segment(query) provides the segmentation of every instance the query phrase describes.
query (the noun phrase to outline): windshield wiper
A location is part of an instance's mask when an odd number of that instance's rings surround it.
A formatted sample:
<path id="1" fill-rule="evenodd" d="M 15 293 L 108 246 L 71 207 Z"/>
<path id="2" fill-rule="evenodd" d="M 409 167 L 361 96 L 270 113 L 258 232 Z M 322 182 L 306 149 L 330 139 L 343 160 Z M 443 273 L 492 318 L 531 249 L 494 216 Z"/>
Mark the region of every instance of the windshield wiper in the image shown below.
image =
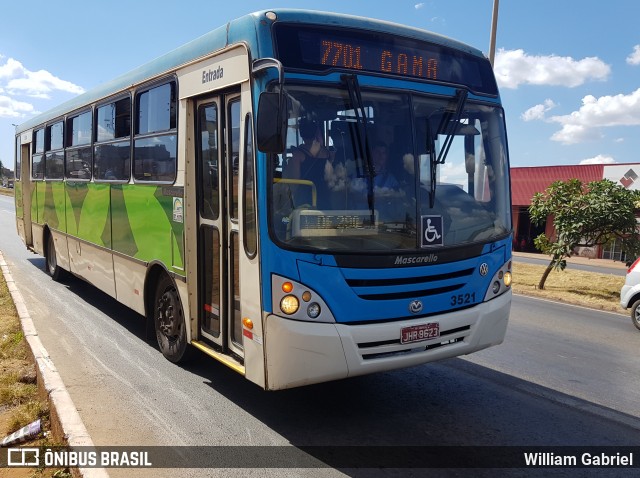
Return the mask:
<path id="1" fill-rule="evenodd" d="M 366 127 L 367 119 L 365 109 L 362 100 L 359 84 L 356 75 L 351 75 L 343 74 L 340 79 L 346 84 L 353 109 L 356 118 L 357 132 L 356 142 L 359 154 L 365 161 L 364 172 L 367 178 L 367 198 L 370 215 L 371 226 L 375 226 L 374 187 L 374 179 L 375 173 L 371 157 L 371 150 Z"/>
<path id="2" fill-rule="evenodd" d="M 455 109 L 449 105 L 443 116 L 435 136 L 431 134 L 431 129 L 429 120 L 427 117 L 427 133 L 429 144 L 428 146 L 431 172 L 430 197 L 430 208 L 434 207 L 436 188 L 437 165 L 444 164 L 455 135 L 460 124 L 459 122 L 468 96 L 468 90 L 461 89 L 456 91 L 455 104 Z M 435 152 L 435 137 L 440 134 L 447 134 L 437 158 Z"/>

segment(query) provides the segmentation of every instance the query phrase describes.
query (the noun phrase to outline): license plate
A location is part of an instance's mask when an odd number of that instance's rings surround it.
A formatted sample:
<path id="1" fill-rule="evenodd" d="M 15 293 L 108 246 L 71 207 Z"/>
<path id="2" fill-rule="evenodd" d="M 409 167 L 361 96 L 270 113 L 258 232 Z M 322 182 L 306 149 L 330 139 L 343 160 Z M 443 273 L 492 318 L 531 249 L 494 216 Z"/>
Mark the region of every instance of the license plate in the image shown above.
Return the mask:
<path id="1" fill-rule="evenodd" d="M 439 323 L 429 323 L 401 328 L 401 344 L 416 342 L 437 338 L 440 336 Z"/>

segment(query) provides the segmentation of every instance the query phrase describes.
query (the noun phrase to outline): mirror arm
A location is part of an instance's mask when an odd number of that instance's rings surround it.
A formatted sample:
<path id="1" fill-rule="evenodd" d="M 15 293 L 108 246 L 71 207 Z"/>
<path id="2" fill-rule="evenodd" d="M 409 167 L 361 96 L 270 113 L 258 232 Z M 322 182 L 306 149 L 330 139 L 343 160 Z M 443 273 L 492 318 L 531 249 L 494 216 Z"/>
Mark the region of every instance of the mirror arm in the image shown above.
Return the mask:
<path id="1" fill-rule="evenodd" d="M 278 60 L 274 58 L 261 58 L 253 61 L 252 66 L 252 72 L 253 76 L 256 76 L 265 70 L 271 68 L 275 68 L 278 70 L 279 86 L 282 87 L 284 80 L 284 74 L 283 67 L 282 63 Z"/>

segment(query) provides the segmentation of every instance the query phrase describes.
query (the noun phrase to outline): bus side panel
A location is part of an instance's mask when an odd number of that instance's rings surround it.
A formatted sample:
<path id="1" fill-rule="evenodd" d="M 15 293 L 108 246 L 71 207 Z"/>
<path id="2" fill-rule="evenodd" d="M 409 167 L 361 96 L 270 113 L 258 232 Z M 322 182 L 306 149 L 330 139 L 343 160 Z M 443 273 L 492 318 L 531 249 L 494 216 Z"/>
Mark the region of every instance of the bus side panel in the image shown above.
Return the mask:
<path id="1" fill-rule="evenodd" d="M 73 220 L 76 221 L 77 216 L 77 237 L 82 240 L 108 249 L 111 249 L 111 228 L 110 205 L 110 184 L 88 183 L 85 190 L 84 186 L 81 186 L 74 192 L 69 191 L 71 195 L 69 199 L 72 207 Z"/>
<path id="2" fill-rule="evenodd" d="M 111 243 L 110 185 L 97 183 L 75 183 L 67 189 L 67 199 L 69 207 L 68 220 L 70 231 L 76 231 L 75 235 L 79 240 L 69 239 L 69 251 L 72 271 L 103 290 L 111 296 L 115 296 L 112 255 L 110 251 Z"/>
<path id="3" fill-rule="evenodd" d="M 39 183 L 38 200 L 39 204 L 42 202 L 40 198 L 40 184 L 44 185 L 43 222 L 53 229 L 66 233 L 65 196 L 65 186 L 63 181 L 46 181 L 43 183 Z"/>
<path id="4" fill-rule="evenodd" d="M 57 260 L 58 263 L 63 269 L 70 270 L 67 240 L 65 234 L 57 234 L 54 232 L 58 232 L 66 233 L 66 202 L 65 183 L 62 181 L 45 181 L 44 216 L 44 222 L 48 225 L 54 236 Z"/>
<path id="5" fill-rule="evenodd" d="M 46 189 L 46 184 L 42 181 L 36 181 L 32 184 L 34 188 L 32 192 L 32 215 L 35 219 L 35 222 L 41 225 L 44 225 L 44 201 Z"/>
<path id="6" fill-rule="evenodd" d="M 22 186 L 22 181 L 18 180 L 14 180 L 14 196 L 16 212 L 16 218 L 22 220 L 24 217 L 24 205 L 23 207 L 24 202 L 22 196 L 23 187 Z M 20 236 L 24 239 L 24 235 Z"/>
<path id="7" fill-rule="evenodd" d="M 113 253 L 114 274 L 116 291 L 115 291 L 117 300 L 128 307 L 145 316 L 144 295 L 144 287 L 147 270 L 147 267 L 143 264 Z"/>
<path id="8" fill-rule="evenodd" d="M 72 254 L 76 260 L 79 256 L 82 266 L 79 275 L 97 287 L 104 292 L 115 298 L 116 296 L 114 279 L 113 256 L 111 251 L 87 243 L 76 241 L 70 238 L 70 250 L 76 251 Z"/>
<path id="9" fill-rule="evenodd" d="M 174 198 L 172 190 L 178 188 L 136 184 L 134 185 L 114 185 L 111 196 L 113 212 L 112 223 L 113 249 L 118 252 L 146 262 L 158 261 L 164 264 L 168 269 L 183 274 L 184 264 L 183 227 L 181 208 L 180 215 L 174 216 Z"/>
<path id="10" fill-rule="evenodd" d="M 89 191 L 89 183 L 71 181 L 66 183 L 66 205 L 65 212 L 67 229 L 67 233 L 78 238 L 80 229 L 80 218 L 82 210 L 82 207 Z"/>
<path id="11" fill-rule="evenodd" d="M 66 183 L 66 217 L 67 231 L 70 236 L 79 237 L 80 231 L 80 219 L 82 211 L 82 207 L 89 191 L 89 183 L 77 182 L 71 181 Z M 81 242 L 69 236 L 68 241 L 68 245 L 70 264 L 70 271 L 75 274 L 82 277 L 83 269 L 81 266 Z"/>
<path id="12" fill-rule="evenodd" d="M 43 223 L 42 218 L 44 206 L 44 183 L 41 181 L 34 181 L 29 183 L 30 193 L 32 226 L 33 242 L 33 248 L 35 252 L 41 255 L 44 255 L 43 235 Z M 41 189 L 42 205 L 38 203 L 39 197 L 38 193 Z"/>
<path id="13" fill-rule="evenodd" d="M 21 180 L 15 180 L 14 183 L 14 197 L 16 212 L 16 225 L 17 231 L 19 236 L 25 244 L 27 244 L 26 233 L 25 235 L 24 213 L 23 188 L 23 184 Z"/>

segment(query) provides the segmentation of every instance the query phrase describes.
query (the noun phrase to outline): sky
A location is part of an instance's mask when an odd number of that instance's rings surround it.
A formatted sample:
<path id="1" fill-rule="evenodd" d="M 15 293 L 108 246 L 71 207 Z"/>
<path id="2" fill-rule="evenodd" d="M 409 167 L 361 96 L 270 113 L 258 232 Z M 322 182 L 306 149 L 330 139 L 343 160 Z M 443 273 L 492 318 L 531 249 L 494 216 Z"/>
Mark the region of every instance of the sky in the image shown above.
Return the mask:
<path id="1" fill-rule="evenodd" d="M 32 0 L 27 7 L 19 2 L 3 2 L 0 19 L 0 162 L 13 169 L 14 126 L 71 98 L 159 56 L 233 19 L 256 10 L 283 7 L 330 11 L 382 19 L 431 31 L 462 41 L 489 54 L 493 0 L 426 0 L 422 1 L 334 0 L 315 1 L 295 0 L 222 2 L 213 0 L 190 0 L 186 2 L 113 0 L 106 2 L 67 0 L 63 2 Z M 511 166 L 525 166 L 631 163 L 640 160 L 640 3 L 635 0 L 499 0 L 495 71 L 506 114 Z"/>

